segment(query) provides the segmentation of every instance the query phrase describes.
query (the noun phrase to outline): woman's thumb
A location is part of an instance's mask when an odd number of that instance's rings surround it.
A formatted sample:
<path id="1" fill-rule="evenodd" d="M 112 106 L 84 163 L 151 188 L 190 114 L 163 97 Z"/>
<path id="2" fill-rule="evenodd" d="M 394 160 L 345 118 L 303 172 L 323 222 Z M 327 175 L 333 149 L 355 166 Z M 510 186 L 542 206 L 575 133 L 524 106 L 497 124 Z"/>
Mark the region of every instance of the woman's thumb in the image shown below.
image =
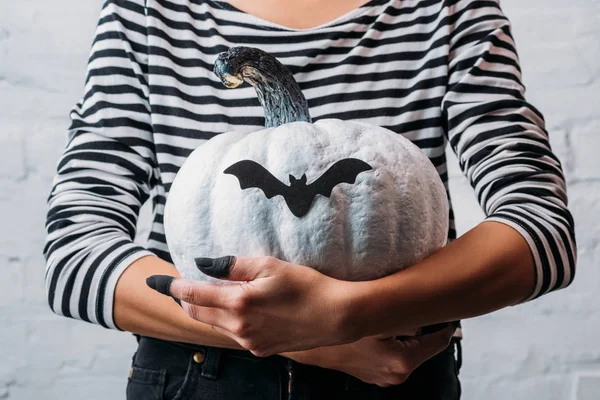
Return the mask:
<path id="1" fill-rule="evenodd" d="M 258 278 L 264 270 L 262 263 L 258 262 L 259 258 L 226 256 L 217 258 L 207 258 L 201 257 L 195 259 L 196 267 L 203 273 L 209 276 L 220 279 L 234 281 L 250 281 Z"/>

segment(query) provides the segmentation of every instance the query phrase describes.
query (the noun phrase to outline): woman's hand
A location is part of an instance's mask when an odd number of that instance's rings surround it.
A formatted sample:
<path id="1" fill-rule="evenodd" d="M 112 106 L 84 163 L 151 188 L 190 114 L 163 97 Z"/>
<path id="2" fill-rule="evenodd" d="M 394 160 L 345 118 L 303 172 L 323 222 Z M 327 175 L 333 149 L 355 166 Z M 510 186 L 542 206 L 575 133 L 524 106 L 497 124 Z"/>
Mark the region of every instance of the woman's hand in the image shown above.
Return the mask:
<path id="1" fill-rule="evenodd" d="M 145 282 L 154 281 L 150 276 L 154 275 L 163 276 L 162 282 L 181 277 L 174 266 L 155 256 L 145 256 L 132 263 L 120 276 L 116 286 L 113 307 L 116 326 L 120 329 L 141 335 L 172 341 L 203 345 L 238 349 L 242 348 L 239 344 L 230 338 L 214 330 L 211 326 L 192 319 L 169 297 L 158 294 L 146 286 Z"/>
<path id="2" fill-rule="evenodd" d="M 383 387 L 402 384 L 418 366 L 440 352 L 447 348 L 456 328 L 450 325 L 441 331 L 421 336 L 401 340 L 397 340 L 393 338 L 381 339 L 374 337 L 367 337 L 352 343 L 340 345 L 322 347 L 306 351 L 281 354 L 301 363 L 315 365 L 325 368 L 338 370 L 351 375 L 365 382 Z"/>
<path id="3" fill-rule="evenodd" d="M 352 342 L 361 338 L 345 326 L 346 309 L 345 292 L 348 283 L 330 278 L 311 268 L 288 263 L 269 257 L 248 258 L 244 257 L 225 257 L 217 259 L 196 259 L 199 269 L 208 275 L 231 281 L 224 284 L 203 282 L 167 277 L 151 277 L 148 282 L 151 287 L 181 300 L 184 309 L 192 318 L 210 325 L 256 355 L 263 356 L 324 346 Z"/>

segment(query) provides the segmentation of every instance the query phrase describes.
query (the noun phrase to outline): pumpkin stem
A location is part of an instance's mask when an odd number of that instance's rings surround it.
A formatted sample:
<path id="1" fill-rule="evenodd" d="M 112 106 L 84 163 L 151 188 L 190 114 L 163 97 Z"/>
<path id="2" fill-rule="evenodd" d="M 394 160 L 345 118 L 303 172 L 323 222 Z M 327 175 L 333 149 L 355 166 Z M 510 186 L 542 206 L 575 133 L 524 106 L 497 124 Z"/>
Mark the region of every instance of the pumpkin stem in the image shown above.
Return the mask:
<path id="1" fill-rule="evenodd" d="M 259 49 L 247 47 L 233 47 L 226 52 L 219 54 L 214 65 L 214 72 L 227 88 L 236 88 L 245 81 L 255 88 L 260 103 L 264 110 L 265 118 L 265 127 L 269 128 L 296 121 L 312 122 L 310 115 L 307 101 L 290 71 L 273 56 Z"/>

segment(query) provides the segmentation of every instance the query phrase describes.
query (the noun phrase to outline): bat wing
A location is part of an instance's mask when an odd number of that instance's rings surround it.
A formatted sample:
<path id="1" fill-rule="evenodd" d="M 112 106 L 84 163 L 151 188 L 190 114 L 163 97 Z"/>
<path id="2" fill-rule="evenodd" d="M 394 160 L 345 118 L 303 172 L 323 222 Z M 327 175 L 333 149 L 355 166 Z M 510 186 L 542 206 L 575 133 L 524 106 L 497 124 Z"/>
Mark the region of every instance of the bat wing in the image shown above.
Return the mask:
<path id="1" fill-rule="evenodd" d="M 288 194 L 289 187 L 280 181 L 275 177 L 265 168 L 257 162 L 249 160 L 243 160 L 233 164 L 222 172 L 237 177 L 242 190 L 249 188 L 258 188 L 262 190 L 267 198 L 271 198 L 278 195 L 284 196 Z"/>
<path id="2" fill-rule="evenodd" d="M 312 193 L 329 197 L 333 188 L 340 183 L 354 183 L 359 173 L 373 169 L 370 165 L 361 160 L 353 158 L 348 158 L 339 161 L 334 164 L 320 177 L 312 183 L 308 185 L 311 189 Z"/>

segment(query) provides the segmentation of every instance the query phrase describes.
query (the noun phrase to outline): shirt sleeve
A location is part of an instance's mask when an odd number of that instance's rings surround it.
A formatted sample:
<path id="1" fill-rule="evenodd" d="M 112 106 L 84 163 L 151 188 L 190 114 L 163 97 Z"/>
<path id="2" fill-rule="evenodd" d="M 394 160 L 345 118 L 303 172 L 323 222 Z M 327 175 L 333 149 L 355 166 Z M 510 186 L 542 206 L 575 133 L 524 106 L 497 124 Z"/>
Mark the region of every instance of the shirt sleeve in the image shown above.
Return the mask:
<path id="1" fill-rule="evenodd" d="M 71 112 L 71 124 L 67 134 L 67 145 L 59 162 L 49 198 L 46 225 L 47 233 L 44 254 L 46 261 L 46 290 L 50 307 L 57 314 L 98 324 L 107 328 L 118 329 L 113 319 L 113 298 L 117 281 L 121 273 L 134 261 L 152 253 L 133 243 L 140 206 L 149 198 L 157 173 L 148 99 L 145 12 L 142 1 L 113 0 L 105 3 L 101 13 L 89 59 L 84 96 Z"/>
<path id="2" fill-rule="evenodd" d="M 527 300 L 531 300 L 551 291 L 567 287 L 574 278 L 576 259 L 576 246 L 573 218 L 567 207 L 566 185 L 560 161 L 552 151 L 543 116 L 526 100 L 517 53 L 510 26 L 497 1 L 453 0 L 448 7 L 451 30 L 449 34 L 449 77 L 447 91 L 442 104 L 448 142 L 458 158 L 460 167 L 474 190 L 488 221 L 497 221 L 511 226 L 525 238 L 532 252 L 536 273 L 535 289 Z"/>

